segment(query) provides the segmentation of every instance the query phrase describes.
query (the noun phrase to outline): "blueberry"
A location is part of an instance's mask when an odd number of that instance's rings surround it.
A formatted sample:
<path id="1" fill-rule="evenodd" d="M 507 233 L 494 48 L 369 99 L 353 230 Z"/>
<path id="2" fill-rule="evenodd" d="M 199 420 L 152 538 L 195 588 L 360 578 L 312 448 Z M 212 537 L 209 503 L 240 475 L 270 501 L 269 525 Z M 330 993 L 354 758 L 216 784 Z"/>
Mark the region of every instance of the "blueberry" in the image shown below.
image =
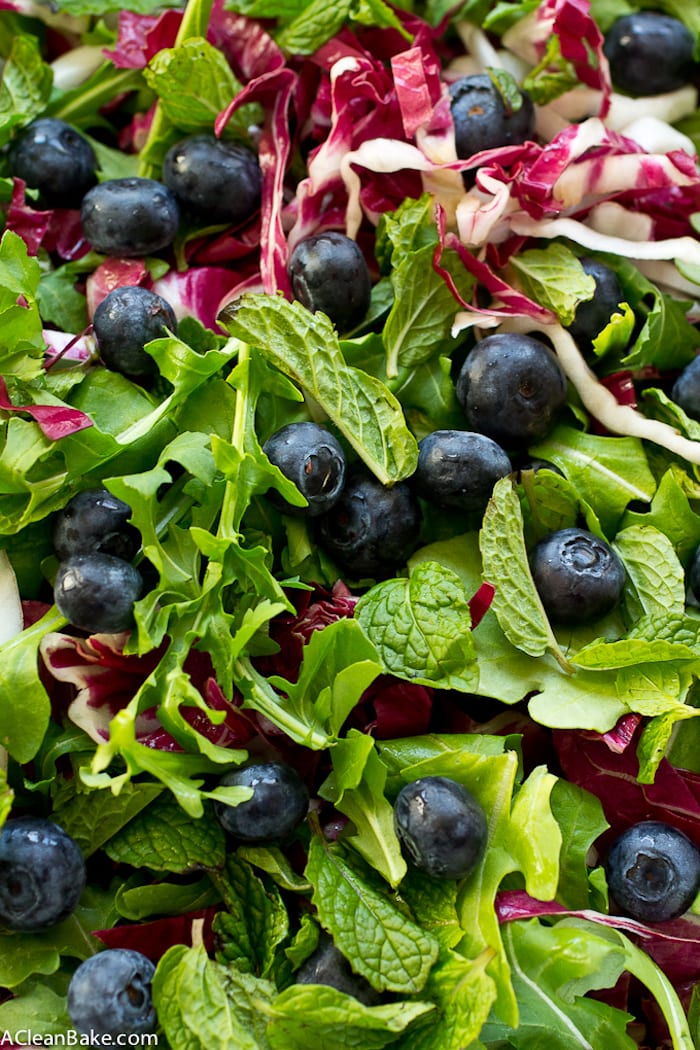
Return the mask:
<path id="1" fill-rule="evenodd" d="M 470 427 L 490 437 L 506 449 L 519 449 L 545 437 L 554 424 L 557 416 L 566 399 L 567 388 L 566 377 L 553 352 L 542 342 L 530 336 L 510 333 L 499 333 L 483 338 L 468 354 L 458 376 L 455 392 Z"/>
<path id="2" fill-rule="evenodd" d="M 117 948 L 104 950 L 82 962 L 74 972 L 68 988 L 68 1012 L 74 1028 L 81 1034 L 112 1038 L 144 1035 L 156 1032 L 157 1020 L 150 987 L 156 966 L 146 957 L 136 950 Z"/>
<path id="3" fill-rule="evenodd" d="M 688 910 L 700 889 L 700 851 L 683 832 L 661 821 L 647 820 L 630 826 L 615 840 L 608 854 L 606 868 L 609 890 L 616 906 L 625 914 L 641 922 L 650 923 L 664 922 L 678 917 Z"/>
<path id="4" fill-rule="evenodd" d="M 52 927 L 72 914 L 82 894 L 86 879 L 84 858 L 75 840 L 56 824 L 47 819 L 36 817 L 19 817 L 7 821 L 0 834 L 0 923 L 16 931 L 40 931 Z"/>
<path id="5" fill-rule="evenodd" d="M 453 508 L 482 513 L 486 507 L 496 481 L 510 473 L 512 468 L 509 458 L 496 442 L 482 434 L 456 430 L 437 430 L 420 440 L 417 467 L 412 479 L 413 488 L 419 496 L 439 507 Z"/>
<path id="6" fill-rule="evenodd" d="M 674 383 L 671 392 L 671 397 L 690 418 L 700 420 L 700 356 L 693 359 L 680 373 Z"/>
<path id="7" fill-rule="evenodd" d="M 426 776 L 403 786 L 394 803 L 394 821 L 395 829 L 404 850 L 414 865 L 431 876 L 442 879 L 460 879 L 470 874 L 482 860 L 486 846 L 488 830 L 486 818 L 482 808 L 467 789 L 456 781 L 444 776 Z"/>
<path id="8" fill-rule="evenodd" d="M 324 427 L 312 422 L 299 422 L 286 425 L 274 433 L 263 445 L 263 450 L 273 464 L 277 466 L 283 474 L 293 482 L 308 501 L 308 507 L 298 507 L 288 503 L 272 488 L 268 494 L 272 502 L 286 513 L 298 516 L 316 516 L 330 509 L 340 497 L 345 482 L 346 470 L 345 456 L 342 447 L 335 437 Z"/>
<path id="9" fill-rule="evenodd" d="M 620 601 L 625 581 L 625 569 L 619 557 L 605 541 L 580 528 L 572 527 L 552 533 L 536 544 L 530 555 L 530 565 L 534 582 L 547 615 L 554 623 L 576 625 L 594 621 L 612 610 Z"/>
<path id="10" fill-rule="evenodd" d="M 511 108 L 488 73 L 481 73 L 463 77 L 452 84 L 449 90 L 457 156 L 466 160 L 474 154 L 487 149 L 520 144 L 532 138 L 534 132 L 535 114 L 533 103 L 527 92 L 520 90 L 521 104 L 518 109 Z"/>
<path id="11" fill-rule="evenodd" d="M 152 376 L 157 372 L 155 361 L 143 348 L 149 341 L 177 332 L 177 321 L 172 307 L 161 297 L 148 289 L 138 286 L 125 286 L 113 289 L 97 306 L 93 319 L 93 330 L 102 361 L 111 370 L 136 378 Z"/>
<path id="12" fill-rule="evenodd" d="M 348 961 L 326 933 L 322 933 L 317 948 L 301 966 L 295 976 L 296 984 L 317 984 L 329 986 L 355 998 L 366 1005 L 376 1005 L 380 999 L 380 995 L 364 977 L 353 972 Z"/>
<path id="13" fill-rule="evenodd" d="M 111 256 L 124 257 L 145 256 L 159 251 L 172 243 L 177 233 L 179 222 L 179 209 L 176 197 L 165 185 L 152 179 L 137 177 L 124 177 L 105 181 L 89 190 L 83 199 L 81 207 L 81 221 L 86 238 L 96 251 Z"/>
<path id="14" fill-rule="evenodd" d="M 210 134 L 196 134 L 183 139 L 168 150 L 164 160 L 162 176 L 163 183 L 176 195 L 181 205 L 201 219 L 216 223 L 239 224 L 249 219 L 257 210 L 260 204 L 262 178 L 259 163 L 254 153 L 245 147 L 221 140 Z"/>
<path id="15" fill-rule="evenodd" d="M 220 781 L 221 786 L 249 787 L 253 789 L 252 798 L 234 806 L 215 801 L 215 809 L 218 820 L 227 832 L 240 841 L 261 844 L 274 842 L 288 838 L 306 817 L 309 801 L 307 788 L 294 768 L 283 762 L 270 761 L 250 764 L 225 774 Z"/>
<path id="16" fill-rule="evenodd" d="M 85 193 L 94 186 L 96 181 L 97 158 L 89 142 L 74 128 L 61 119 L 41 118 L 31 122 L 16 138 L 9 149 L 9 164 L 12 175 L 22 179 L 28 187 L 39 191 L 39 205 L 47 207 L 78 208 Z"/>
<path id="17" fill-rule="evenodd" d="M 61 614 L 67 618 L 73 626 L 92 633 L 109 633 L 127 630 L 134 625 L 134 603 L 140 597 L 143 587 L 143 581 L 139 572 L 127 561 L 109 554 L 93 552 L 73 556 L 60 563 L 58 569 L 54 586 L 54 600 Z"/>
<path id="18" fill-rule="evenodd" d="M 593 340 L 608 324 L 613 313 L 617 312 L 619 304 L 624 300 L 624 294 L 616 273 L 605 264 L 591 258 L 580 258 L 580 262 L 586 274 L 593 277 L 595 282 L 595 290 L 592 299 L 581 302 L 576 309 L 574 320 L 568 327 L 570 334 L 582 348 L 590 346 Z"/>
<path id="19" fill-rule="evenodd" d="M 603 51 L 609 63 L 611 78 L 616 88 L 631 95 L 643 97 L 666 93 L 684 86 L 691 78 L 695 68 L 693 58 L 693 37 L 684 24 L 674 17 L 655 11 L 638 11 L 620 17 L 606 34 Z"/>
<path id="20" fill-rule="evenodd" d="M 341 566 L 355 577 L 376 577 L 385 575 L 403 563 L 412 552 L 418 539 L 421 523 L 420 506 L 408 483 L 403 482 L 387 487 L 359 467 L 350 471 L 342 494 L 332 509 L 317 519 L 319 543 Z"/>
<path id="21" fill-rule="evenodd" d="M 128 561 L 132 560 L 140 547 L 140 533 L 127 521 L 131 515 L 131 507 L 104 488 L 84 490 L 75 495 L 54 518 L 52 537 L 54 550 L 60 561 L 75 555 L 92 551 L 113 555 Z"/>
<path id="22" fill-rule="evenodd" d="M 339 232 L 327 231 L 309 237 L 299 242 L 291 254 L 288 269 L 294 297 L 313 312 L 318 311 L 324 312 L 341 332 L 348 330 L 362 321 L 369 307 L 371 291 L 371 279 L 365 259 L 356 242 Z"/>

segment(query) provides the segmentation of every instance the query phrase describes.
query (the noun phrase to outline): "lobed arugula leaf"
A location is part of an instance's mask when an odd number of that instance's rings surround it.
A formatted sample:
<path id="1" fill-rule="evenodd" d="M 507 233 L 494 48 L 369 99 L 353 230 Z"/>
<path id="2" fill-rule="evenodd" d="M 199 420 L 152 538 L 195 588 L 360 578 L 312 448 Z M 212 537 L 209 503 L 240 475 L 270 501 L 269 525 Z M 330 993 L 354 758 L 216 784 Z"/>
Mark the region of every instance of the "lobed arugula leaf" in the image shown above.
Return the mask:
<path id="1" fill-rule="evenodd" d="M 358 602 L 355 609 L 355 618 L 376 647 L 387 671 L 401 678 L 421 684 L 467 692 L 474 691 L 479 680 L 471 631 L 471 618 L 468 595 L 458 575 L 438 563 L 421 562 L 406 579 L 393 579 L 374 585 Z"/>
<path id="2" fill-rule="evenodd" d="M 306 874 L 314 887 L 312 899 L 317 909 L 319 921 L 331 934 L 336 945 L 350 961 L 352 968 L 366 978 L 378 990 L 387 990 L 405 994 L 418 994 L 424 986 L 438 953 L 438 942 L 407 917 L 394 902 L 374 874 L 339 843 L 330 844 L 315 834 L 310 843 Z"/>
<path id="3" fill-rule="evenodd" d="M 335 331 L 325 314 L 310 312 L 298 302 L 290 303 L 280 297 L 248 293 L 225 308 L 219 321 L 230 334 L 251 344 L 282 372 L 301 386 L 305 393 L 316 401 L 379 480 L 388 485 L 413 474 L 417 460 L 417 444 L 406 426 L 400 404 L 383 383 L 349 366 L 344 361 Z"/>

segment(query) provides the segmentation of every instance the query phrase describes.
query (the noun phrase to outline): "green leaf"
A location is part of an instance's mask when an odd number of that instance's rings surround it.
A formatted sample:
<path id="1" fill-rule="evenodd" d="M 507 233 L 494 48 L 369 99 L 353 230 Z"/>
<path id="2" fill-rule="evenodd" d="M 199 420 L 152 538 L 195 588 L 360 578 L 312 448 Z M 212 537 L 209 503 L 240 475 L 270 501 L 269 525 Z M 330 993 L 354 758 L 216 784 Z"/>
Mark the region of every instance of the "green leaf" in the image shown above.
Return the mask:
<path id="1" fill-rule="evenodd" d="M 258 294 L 247 294 L 225 308 L 220 318 L 221 325 L 233 335 L 252 344 L 273 364 L 302 387 L 320 406 L 379 480 L 385 483 L 395 482 L 413 474 L 417 460 L 417 444 L 406 426 L 399 402 L 381 382 L 348 366 L 342 356 L 335 331 L 327 317 L 320 313 L 312 314 L 298 302 L 289 303 L 282 298 Z"/>
<path id="2" fill-rule="evenodd" d="M 289 860 L 282 850 L 276 846 L 248 846 L 240 845 L 237 850 L 238 857 L 269 875 L 276 884 L 286 891 L 297 893 L 306 894 L 311 891 L 311 884 L 294 870 Z"/>
<path id="3" fill-rule="evenodd" d="M 544 53 L 537 65 L 529 71 L 522 84 L 523 88 L 537 105 L 544 105 L 580 84 L 573 65 L 562 56 L 560 40 L 556 34 L 552 34 L 547 41 Z"/>
<path id="4" fill-rule="evenodd" d="M 429 245 L 435 247 L 438 242 L 438 233 L 433 217 L 435 204 L 431 194 L 423 194 L 418 199 L 407 198 L 393 211 L 385 212 L 380 216 L 376 236 L 375 252 L 383 272 L 389 273 L 395 257 L 397 264 L 407 255 L 413 255 Z"/>
<path id="5" fill-rule="evenodd" d="M 505 635 L 512 644 L 532 656 L 540 656 L 547 652 L 551 652 L 566 670 L 568 665 L 559 647 L 531 576 L 523 534 L 523 518 L 519 500 L 510 476 L 496 482 L 484 516 L 479 541 L 483 562 L 484 578 L 496 588 L 492 608 Z"/>
<path id="6" fill-rule="evenodd" d="M 556 896 L 559 903 L 570 909 L 586 908 L 592 906 L 587 859 L 590 848 L 596 840 L 609 826 L 604 816 L 600 800 L 594 795 L 575 784 L 562 779 L 557 779 L 551 794 L 551 806 L 553 815 L 561 831 L 562 841 L 560 856 L 560 878 Z"/>
<path id="7" fill-rule="evenodd" d="M 387 990 L 407 994 L 420 993 L 438 953 L 438 942 L 404 915 L 381 887 L 375 885 L 376 877 L 338 843 L 330 844 L 315 835 L 310 844 L 306 874 L 314 886 L 313 901 L 317 908 L 319 920 L 331 934 L 336 945 L 348 959 L 355 971 L 363 975 L 378 990 Z"/>
<path id="8" fill-rule="evenodd" d="M 118 797 L 106 792 L 91 792 L 88 803 L 87 793 L 76 778 L 65 783 L 55 798 L 52 817 L 78 844 L 86 858 L 91 855 L 134 818 L 162 792 L 163 785 L 155 783 L 127 784 Z"/>
<path id="9" fill-rule="evenodd" d="M 354 831 L 343 837 L 377 871 L 395 888 L 403 878 L 407 871 L 393 823 L 393 807 L 384 795 L 387 770 L 375 751 L 373 738 L 352 728 L 346 737 L 338 740 L 331 753 L 334 770 L 319 788 L 320 796 L 329 801 L 352 821 Z"/>
<path id="10" fill-rule="evenodd" d="M 0 69 L 0 147 L 7 144 L 15 127 L 25 125 L 42 113 L 50 96 L 53 79 L 51 67 L 43 61 L 38 38 L 30 35 L 19 34 L 14 37 L 9 54 Z"/>
<path id="11" fill-rule="evenodd" d="M 222 898 L 207 875 L 197 881 L 184 883 L 174 882 L 143 883 L 140 876 L 136 875 L 121 886 L 116 895 L 115 904 L 120 916 L 134 922 L 162 915 L 173 916 L 199 910 L 219 903 Z"/>
<path id="12" fill-rule="evenodd" d="M 41 638 L 52 631 L 61 629 L 67 621 L 58 612 L 55 607 L 51 607 L 42 618 L 0 647 L 0 746 L 5 747 L 13 758 L 20 763 L 26 763 L 34 757 L 41 745 L 50 721 L 51 707 L 48 695 L 40 678 L 37 651 Z"/>
<path id="13" fill-rule="evenodd" d="M 109 841 L 104 848 L 111 859 L 117 862 L 158 871 L 182 873 L 203 868 L 212 869 L 222 868 L 225 857 L 225 834 L 209 806 L 205 807 L 205 816 L 200 819 L 189 819 L 174 799 L 168 796 L 153 802 Z"/>
<path id="14" fill-rule="evenodd" d="M 692 509 L 687 489 L 690 480 L 684 470 L 678 465 L 672 464 L 662 476 L 647 512 L 629 509 L 625 512 L 621 524 L 623 530 L 634 525 L 642 526 L 647 525 L 652 526 L 668 536 L 681 563 L 685 565 L 700 542 L 700 516 Z"/>
<path id="15" fill-rule="evenodd" d="M 277 44 L 290 55 L 310 55 L 339 31 L 347 18 L 352 4 L 352 0 L 341 0 L 330 5 L 323 0 L 311 0 L 294 20 L 277 35 Z"/>
<path id="16" fill-rule="evenodd" d="M 159 961 L 152 983 L 153 998 L 160 1024 L 172 1050 L 267 1050 L 271 1049 L 265 1034 L 270 1004 L 275 994 L 274 985 L 265 980 L 241 973 L 232 966 L 225 967 L 209 959 L 203 946 L 189 948 L 178 944 L 168 950 Z"/>
<path id="17" fill-rule="evenodd" d="M 332 1046 L 334 1050 L 378 1050 L 393 1042 L 419 1018 L 430 1014 L 435 1009 L 432 1003 L 399 1001 L 368 1007 L 352 996 L 328 986 L 304 985 L 293 985 L 277 996 L 272 1005 L 272 1015 L 267 1031 L 267 1037 L 274 1050 L 307 1050 L 311 1047 Z"/>
<path id="18" fill-rule="evenodd" d="M 457 909 L 459 886 L 456 881 L 436 879 L 422 872 L 412 865 L 401 884 L 401 897 L 409 906 L 411 915 L 420 926 L 439 941 L 442 948 L 454 948 L 461 939 L 462 935 Z"/>
<path id="19" fill-rule="evenodd" d="M 68 1045 L 69 1031 L 74 1031 L 67 1010 L 66 996 L 64 991 L 58 992 L 48 985 L 45 978 L 29 980 L 14 989 L 14 997 L 0 1004 L 0 1033 L 12 1033 L 16 1035 L 27 1030 L 38 1036 L 62 1036 L 65 1040 L 64 1045 Z M 47 1037 L 44 1045 L 51 1045 Z M 55 1045 L 61 1045 L 57 1039 Z"/>
<path id="20" fill-rule="evenodd" d="M 607 536 L 614 533 L 619 525 L 620 518 L 629 503 L 634 500 L 649 502 L 657 487 L 649 467 L 642 443 L 638 438 L 601 436 L 585 433 L 561 424 L 543 441 L 529 450 L 532 455 L 554 463 L 574 485 L 581 498 L 593 508 Z"/>
<path id="21" fill-rule="evenodd" d="M 685 608 L 686 587 L 684 571 L 671 541 L 667 536 L 652 525 L 629 526 L 615 536 L 614 546 L 624 563 L 627 572 L 631 578 L 638 599 L 645 614 L 654 621 L 664 621 L 675 614 L 682 614 Z"/>
<path id="22" fill-rule="evenodd" d="M 528 296 L 557 315 L 562 325 L 567 326 L 573 322 L 578 304 L 592 298 L 595 292 L 595 280 L 586 274 L 578 258 L 563 244 L 554 241 L 544 249 L 530 249 L 511 257 L 510 264 L 516 271 L 523 289 Z"/>
<path id="23" fill-rule="evenodd" d="M 221 893 L 226 910 L 218 912 L 214 922 L 214 931 L 219 938 L 218 961 L 234 966 L 242 972 L 255 974 L 262 977 L 272 977 L 276 952 L 289 933 L 289 921 L 286 908 L 276 887 L 268 889 L 249 864 L 232 853 L 227 856 L 225 867 L 214 879 Z"/>
<path id="24" fill-rule="evenodd" d="M 6 771 L 0 767 L 0 829 L 2 828 L 11 810 L 14 797 L 14 792 L 8 784 Z"/>
<path id="25" fill-rule="evenodd" d="M 423 562 L 412 571 L 408 579 L 388 580 L 374 586 L 357 602 L 355 617 L 377 649 L 387 671 L 401 678 L 421 684 L 467 692 L 474 691 L 479 680 L 471 631 L 469 596 L 458 576 L 438 563 Z"/>

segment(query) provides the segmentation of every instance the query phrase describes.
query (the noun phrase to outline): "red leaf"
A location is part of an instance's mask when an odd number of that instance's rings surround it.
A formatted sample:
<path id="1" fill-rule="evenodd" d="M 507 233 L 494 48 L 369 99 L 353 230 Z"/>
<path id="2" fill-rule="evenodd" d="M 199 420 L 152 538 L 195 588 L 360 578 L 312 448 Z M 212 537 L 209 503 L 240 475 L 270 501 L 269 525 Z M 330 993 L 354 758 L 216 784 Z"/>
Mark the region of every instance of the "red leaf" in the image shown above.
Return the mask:
<path id="1" fill-rule="evenodd" d="M 56 441 L 93 425 L 89 416 L 78 410 L 62 405 L 33 405 L 17 406 L 11 403 L 5 380 L 0 376 L 0 409 L 11 412 L 26 412 L 36 421 L 45 435 L 49 440 Z"/>

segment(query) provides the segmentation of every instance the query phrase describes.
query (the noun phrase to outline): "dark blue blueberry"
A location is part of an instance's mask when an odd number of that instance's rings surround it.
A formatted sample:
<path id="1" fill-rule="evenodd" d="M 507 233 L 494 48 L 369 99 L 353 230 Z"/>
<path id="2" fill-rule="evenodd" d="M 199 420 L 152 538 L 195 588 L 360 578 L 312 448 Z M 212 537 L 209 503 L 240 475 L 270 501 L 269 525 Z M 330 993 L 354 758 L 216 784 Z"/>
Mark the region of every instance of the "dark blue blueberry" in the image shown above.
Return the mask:
<path id="1" fill-rule="evenodd" d="M 583 529 L 572 527 L 552 533 L 536 544 L 530 555 L 530 565 L 534 582 L 547 615 L 554 623 L 575 625 L 594 621 L 612 610 L 620 602 L 625 582 L 625 569 L 619 557 L 604 540 Z"/>
<path id="2" fill-rule="evenodd" d="M 55 517 L 52 532 L 53 547 L 58 558 L 63 561 L 74 555 L 94 551 L 115 556 L 131 562 L 140 547 L 140 533 L 127 521 L 131 515 L 131 507 L 104 488 L 84 490 L 75 495 Z"/>
<path id="3" fill-rule="evenodd" d="M 483 338 L 468 354 L 457 379 L 456 393 L 470 427 L 490 437 L 507 450 L 519 450 L 545 437 L 552 427 L 566 399 L 567 387 L 566 377 L 555 355 L 543 342 L 528 335 L 500 333 Z"/>
<path id="4" fill-rule="evenodd" d="M 287 839 L 306 817 L 309 801 L 307 788 L 295 769 L 286 763 L 271 761 L 250 764 L 225 774 L 221 779 L 220 786 L 252 787 L 253 793 L 250 799 L 233 806 L 215 801 L 215 809 L 218 820 L 227 832 L 239 841 L 262 844 Z"/>
<path id="5" fill-rule="evenodd" d="M 0 834 L 0 923 L 16 931 L 39 931 L 50 928 L 70 916 L 78 903 L 84 888 L 86 879 L 84 858 L 75 840 L 56 824 L 46 819 L 37 817 L 20 817 L 6 822 Z"/>
<path id="6" fill-rule="evenodd" d="M 175 195 L 163 184 L 152 179 L 137 177 L 125 177 L 106 181 L 94 187 L 84 196 L 81 207 L 81 221 L 86 238 L 97 252 L 116 257 L 128 257 L 145 256 L 157 252 L 171 244 L 176 236 L 179 224 L 179 207 Z"/>
<path id="7" fill-rule="evenodd" d="M 419 441 L 419 458 L 412 482 L 415 492 L 422 498 L 439 507 L 460 509 L 470 512 L 483 512 L 491 495 L 495 482 L 512 471 L 510 459 L 499 445 L 489 437 L 474 432 L 454 430 L 437 430 Z"/>
<path id="8" fill-rule="evenodd" d="M 412 552 L 418 539 L 421 523 L 420 505 L 407 482 L 401 482 L 388 488 L 361 468 L 355 468 L 349 472 L 343 492 L 332 509 L 317 519 L 318 542 L 338 563 L 341 567 L 354 577 L 381 577 L 391 572 L 404 562 Z"/>
<path id="9" fill-rule="evenodd" d="M 689 83 L 695 69 L 693 57 L 694 44 L 692 35 L 685 25 L 674 17 L 655 11 L 639 11 L 622 16 L 616 21 L 606 35 L 603 50 L 609 64 L 614 88 L 631 95 L 644 97 L 671 92 Z"/>
<path id="10" fill-rule="evenodd" d="M 625 914 L 641 922 L 650 923 L 664 922 L 678 917 L 688 910 L 700 890 L 700 851 L 683 832 L 665 822 L 649 820 L 632 825 L 615 840 L 609 852 L 606 865 L 607 881 L 614 905 Z"/>
<path id="11" fill-rule="evenodd" d="M 112 555 L 94 552 L 70 557 L 59 564 L 54 586 L 54 600 L 60 612 L 74 626 L 90 633 L 104 633 L 121 632 L 132 627 L 134 623 L 134 605 L 140 596 L 143 588 L 143 580 L 138 570 L 128 562 Z"/>
<path id="12" fill-rule="evenodd" d="M 214 223 L 240 224 L 248 220 L 260 207 L 262 178 L 258 160 L 254 153 L 245 147 L 221 140 L 210 134 L 197 134 L 188 137 L 171 147 L 165 156 L 162 175 L 163 182 L 177 197 L 181 205 L 199 218 Z"/>
<path id="13" fill-rule="evenodd" d="M 482 860 L 487 843 L 488 827 L 483 809 L 466 788 L 452 779 L 442 776 L 425 776 L 402 787 L 394 805 L 394 825 L 403 849 L 413 864 L 427 874 L 439 879 L 460 879 L 470 874 Z"/>
<path id="14" fill-rule="evenodd" d="M 700 356 L 696 356 L 681 372 L 672 387 L 671 397 L 690 418 L 700 420 Z"/>
<path id="15" fill-rule="evenodd" d="M 316 516 L 330 509 L 340 497 L 345 482 L 346 464 L 342 447 L 335 437 L 324 427 L 312 422 L 299 422 L 286 425 L 272 435 L 263 446 L 263 450 L 273 464 L 277 466 L 283 474 L 293 482 L 308 501 L 308 507 L 297 507 L 288 503 L 272 488 L 268 494 L 272 502 L 286 513 L 298 516 Z"/>
<path id="16" fill-rule="evenodd" d="M 380 995 L 364 977 L 353 972 L 348 961 L 326 933 L 321 933 L 318 947 L 302 965 L 294 976 L 297 984 L 318 984 L 333 987 L 339 991 L 352 996 L 368 1006 L 376 1005 L 380 999 Z"/>
<path id="17" fill-rule="evenodd" d="M 15 139 L 9 150 L 9 162 L 11 174 L 25 181 L 28 187 L 39 191 L 39 206 L 47 207 L 78 208 L 86 192 L 95 185 L 98 164 L 96 156 L 89 142 L 74 128 L 62 120 L 51 118 L 41 118 L 31 122 Z"/>
<path id="18" fill-rule="evenodd" d="M 148 342 L 177 332 L 177 321 L 172 307 L 161 297 L 148 289 L 138 286 L 124 286 L 112 290 L 97 306 L 93 319 L 93 330 L 102 361 L 110 369 L 135 378 L 153 376 L 157 371 L 155 361 L 143 348 Z"/>
<path id="19" fill-rule="evenodd" d="M 608 266 L 596 260 L 588 258 L 580 258 L 580 262 L 586 274 L 593 277 L 595 282 L 595 291 L 592 299 L 581 302 L 576 309 L 574 320 L 569 326 L 568 330 L 577 343 L 583 348 L 588 348 L 594 339 L 609 322 L 612 315 L 618 311 L 619 304 L 624 300 L 624 294 L 616 273 Z"/>
<path id="20" fill-rule="evenodd" d="M 135 950 L 119 948 L 104 950 L 82 962 L 74 973 L 68 988 L 68 1012 L 74 1028 L 83 1035 L 109 1036 L 113 1038 L 143 1035 L 155 1032 L 157 1024 L 156 1012 L 153 1005 L 151 987 L 155 966 L 147 957 Z"/>
<path id="21" fill-rule="evenodd" d="M 521 104 L 518 109 L 511 108 L 488 73 L 481 73 L 463 77 L 452 84 L 449 89 L 452 116 L 454 125 L 456 153 L 459 158 L 468 159 L 474 154 L 487 149 L 520 144 L 532 138 L 534 132 L 535 116 L 533 103 L 528 93 L 520 90 Z"/>
<path id="22" fill-rule="evenodd" d="M 369 271 L 362 252 L 355 241 L 338 232 L 326 231 L 309 237 L 299 242 L 291 254 L 288 269 L 292 290 L 296 299 L 313 312 L 320 311 L 327 315 L 341 333 L 361 323 L 370 305 L 371 283 Z"/>

